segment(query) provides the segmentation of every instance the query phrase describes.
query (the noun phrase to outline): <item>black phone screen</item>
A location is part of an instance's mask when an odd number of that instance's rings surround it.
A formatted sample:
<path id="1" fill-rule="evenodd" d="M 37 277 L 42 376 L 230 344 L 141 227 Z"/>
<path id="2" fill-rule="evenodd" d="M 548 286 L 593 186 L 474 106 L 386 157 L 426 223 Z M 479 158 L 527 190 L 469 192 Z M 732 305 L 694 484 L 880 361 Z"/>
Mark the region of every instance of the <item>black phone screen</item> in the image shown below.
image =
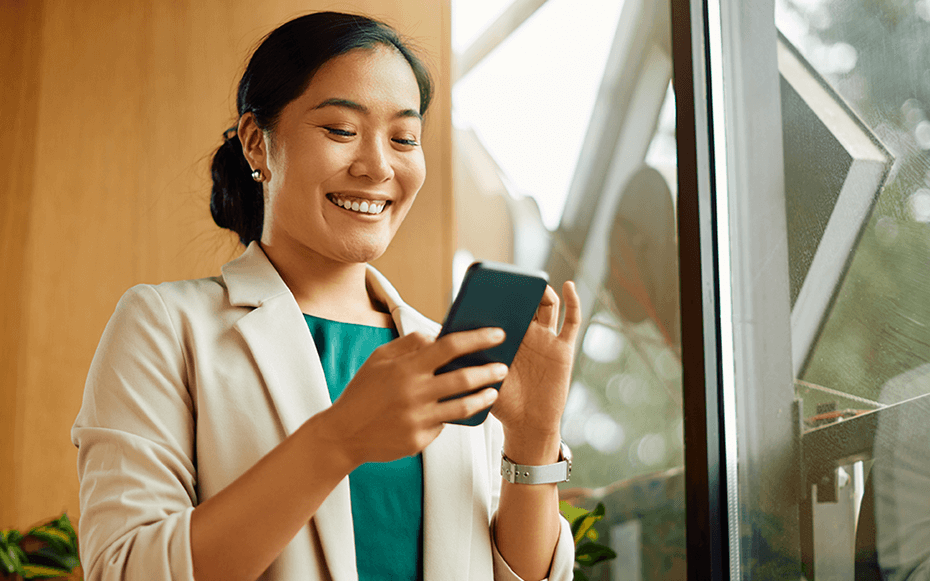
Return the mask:
<path id="1" fill-rule="evenodd" d="M 451 362 L 436 371 L 437 375 L 465 367 L 500 362 L 510 366 L 538 307 L 547 286 L 547 277 L 545 273 L 523 270 L 511 265 L 477 261 L 468 268 L 459 292 L 448 313 L 439 335 L 487 327 L 499 327 L 505 330 L 506 338 L 503 343 L 490 349 L 466 355 Z M 449 423 L 473 426 L 480 425 L 486 418 L 490 407 L 469 418 L 454 421 Z M 488 387 L 501 388 L 499 382 Z M 466 395 L 461 394 L 448 399 Z"/>

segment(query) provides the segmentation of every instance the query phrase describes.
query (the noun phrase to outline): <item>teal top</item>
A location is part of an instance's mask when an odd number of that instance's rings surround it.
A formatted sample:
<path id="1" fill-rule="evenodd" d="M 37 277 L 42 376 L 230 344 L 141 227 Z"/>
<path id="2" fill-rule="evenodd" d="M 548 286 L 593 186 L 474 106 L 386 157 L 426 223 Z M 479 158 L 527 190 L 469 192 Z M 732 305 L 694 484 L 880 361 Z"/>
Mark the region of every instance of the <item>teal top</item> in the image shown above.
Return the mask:
<path id="1" fill-rule="evenodd" d="M 422 551 L 423 479 L 422 456 L 418 454 L 385 463 L 365 463 L 349 475 L 357 567 L 360 581 L 422 580 Z M 355 374 L 376 348 L 398 337 L 395 329 L 345 323 L 304 315 L 318 352 L 332 401 L 336 401 Z"/>

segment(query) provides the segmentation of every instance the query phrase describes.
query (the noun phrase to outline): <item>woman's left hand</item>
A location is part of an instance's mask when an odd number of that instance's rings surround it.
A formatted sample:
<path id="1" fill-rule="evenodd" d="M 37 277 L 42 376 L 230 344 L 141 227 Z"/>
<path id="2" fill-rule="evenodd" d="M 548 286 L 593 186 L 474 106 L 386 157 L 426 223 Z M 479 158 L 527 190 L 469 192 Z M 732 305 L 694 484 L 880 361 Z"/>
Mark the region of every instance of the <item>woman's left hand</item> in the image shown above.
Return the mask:
<path id="1" fill-rule="evenodd" d="M 581 322 L 580 300 L 573 283 L 569 281 L 563 285 L 562 292 L 567 307 L 562 329 L 558 330 L 559 308 L 559 297 L 551 287 L 547 287 L 534 318 L 527 331 L 501 388 L 499 397 L 492 408 L 492 412 L 502 423 L 507 437 L 538 439 L 557 437 L 571 379 L 575 343 Z"/>

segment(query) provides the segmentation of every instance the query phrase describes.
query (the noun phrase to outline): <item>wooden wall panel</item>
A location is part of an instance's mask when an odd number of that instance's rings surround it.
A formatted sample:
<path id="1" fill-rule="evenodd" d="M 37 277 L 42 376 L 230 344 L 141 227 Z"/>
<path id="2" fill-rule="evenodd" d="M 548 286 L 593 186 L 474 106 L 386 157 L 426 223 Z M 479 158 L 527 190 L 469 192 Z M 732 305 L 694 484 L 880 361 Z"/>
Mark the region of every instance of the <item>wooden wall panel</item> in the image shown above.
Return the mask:
<path id="1" fill-rule="evenodd" d="M 282 0 L 263 2 L 259 11 L 254 2 L 221 0 L 161 2 L 154 0 L 94 0 L 90 2 L 5 2 L 0 31 L 17 31 L 0 42 L 15 91 L 2 97 L 3 114 L 13 111 L 0 152 L 18 164 L 0 169 L 2 221 L 0 259 L 4 275 L 0 308 L 2 326 L 0 430 L 0 527 L 28 525 L 64 510 L 78 518 L 76 451 L 70 442 L 69 429 L 80 406 L 85 376 L 101 333 L 120 295 L 133 284 L 213 275 L 240 250 L 233 236 L 216 229 L 209 215 L 209 160 L 223 130 L 234 122 L 235 85 L 249 53 L 262 36 L 287 19 L 311 9 L 349 10 L 381 16 L 417 39 L 428 53 L 438 85 L 424 140 L 428 166 L 427 182 L 393 246 L 378 263 L 410 302 L 434 318 L 442 318 L 451 284 L 452 231 L 448 0 L 370 0 L 351 3 L 311 3 Z"/>
<path id="2" fill-rule="evenodd" d="M 0 157 L 4 162 L 0 167 L 0 527 L 15 521 L 15 507 L 18 501 L 15 476 L 21 463 L 20 447 L 22 424 L 21 408 L 23 403 L 17 391 L 24 377 L 25 352 L 21 347 L 26 330 L 22 308 L 26 293 L 26 248 L 29 235 L 30 198 L 34 168 L 34 150 L 37 107 L 33 97 L 37 92 L 40 49 L 38 33 L 41 29 L 41 4 L 24 1 L 4 2 L 0 20 L 0 57 L 6 89 L 0 92 L 0 118 L 3 122 L 3 137 L 0 141 Z"/>

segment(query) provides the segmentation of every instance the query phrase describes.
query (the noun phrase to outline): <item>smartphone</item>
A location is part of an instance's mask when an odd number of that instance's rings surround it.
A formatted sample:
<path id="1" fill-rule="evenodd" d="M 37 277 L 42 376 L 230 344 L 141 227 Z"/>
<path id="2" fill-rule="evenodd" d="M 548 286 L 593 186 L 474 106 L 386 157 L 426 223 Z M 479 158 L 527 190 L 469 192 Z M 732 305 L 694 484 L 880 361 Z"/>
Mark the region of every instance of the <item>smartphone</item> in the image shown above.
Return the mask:
<path id="1" fill-rule="evenodd" d="M 451 333 L 487 327 L 500 327 L 506 332 L 506 339 L 502 344 L 486 350 L 469 354 L 455 360 L 437 370 L 437 375 L 465 367 L 497 362 L 510 366 L 539 305 L 548 283 L 548 276 L 544 272 L 526 270 L 507 264 L 482 261 L 474 263 L 468 268 L 459 291 L 444 321 L 439 337 Z M 487 408 L 471 417 L 450 422 L 461 425 L 476 426 L 484 422 L 491 408 Z M 447 398 L 443 401 L 465 396 L 472 391 Z M 502 382 L 480 388 L 491 387 L 499 390 Z"/>

